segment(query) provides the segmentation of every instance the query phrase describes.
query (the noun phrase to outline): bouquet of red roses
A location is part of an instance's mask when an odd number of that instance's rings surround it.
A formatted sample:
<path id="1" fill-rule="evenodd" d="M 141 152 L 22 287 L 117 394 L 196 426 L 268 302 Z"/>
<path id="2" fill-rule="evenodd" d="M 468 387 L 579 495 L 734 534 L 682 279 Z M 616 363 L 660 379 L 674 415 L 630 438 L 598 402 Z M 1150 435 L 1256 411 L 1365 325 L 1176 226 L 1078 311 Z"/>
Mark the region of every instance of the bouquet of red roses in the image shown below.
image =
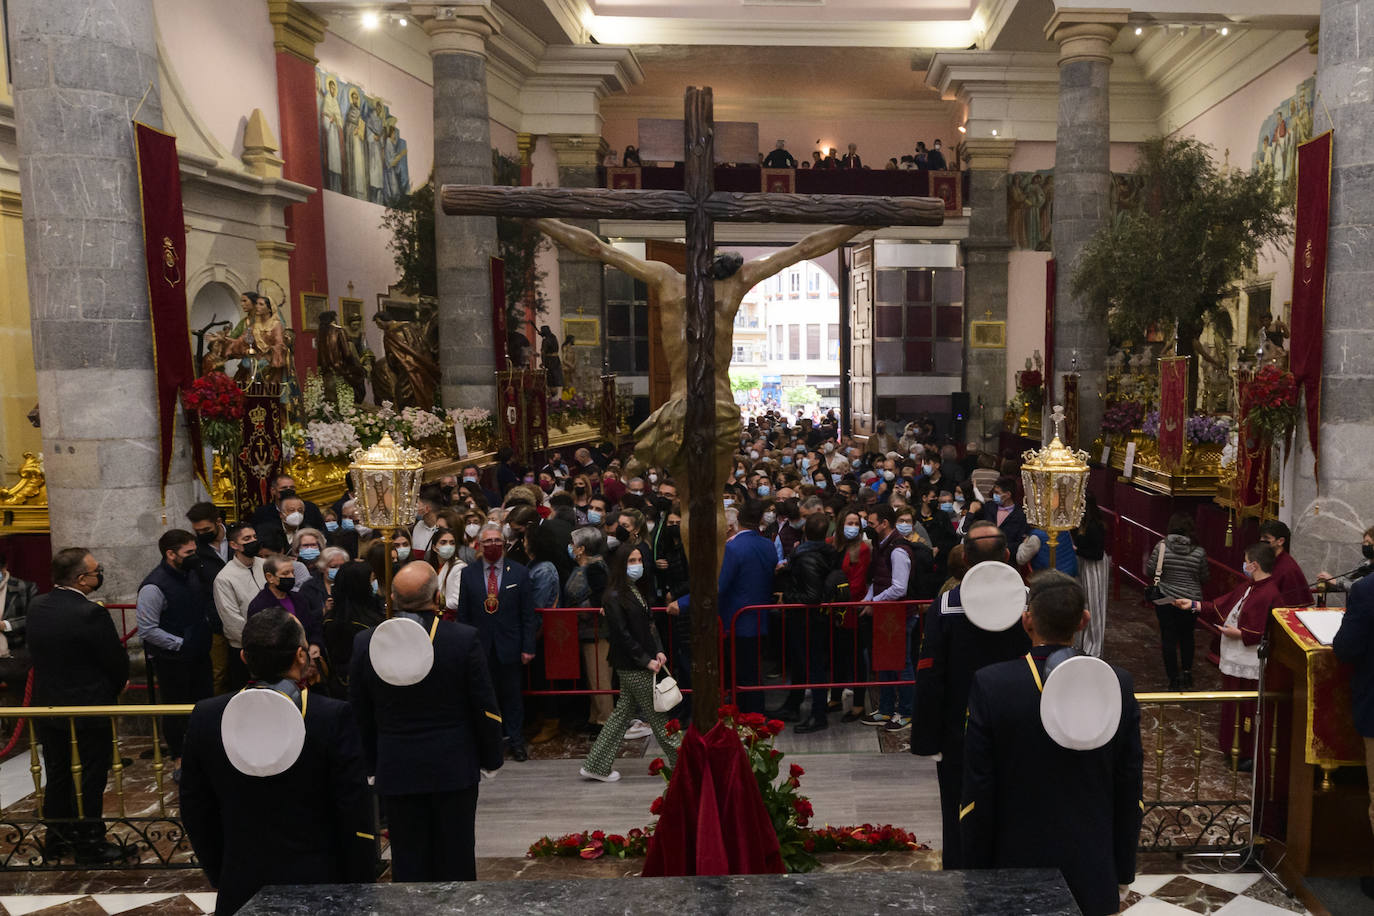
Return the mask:
<path id="1" fill-rule="evenodd" d="M 241 423 L 245 409 L 245 396 L 236 383 L 223 372 L 211 372 L 196 379 L 189 388 L 183 392 L 183 406 L 186 411 L 195 413 L 200 419 L 203 437 L 218 453 L 227 454 L 235 448 L 241 437 Z"/>
<path id="2" fill-rule="evenodd" d="M 1286 440 L 1291 434 L 1296 424 L 1298 391 L 1295 379 L 1292 373 L 1271 364 L 1261 367 L 1245 387 L 1242 396 L 1242 412 L 1246 422 L 1272 441 Z"/>

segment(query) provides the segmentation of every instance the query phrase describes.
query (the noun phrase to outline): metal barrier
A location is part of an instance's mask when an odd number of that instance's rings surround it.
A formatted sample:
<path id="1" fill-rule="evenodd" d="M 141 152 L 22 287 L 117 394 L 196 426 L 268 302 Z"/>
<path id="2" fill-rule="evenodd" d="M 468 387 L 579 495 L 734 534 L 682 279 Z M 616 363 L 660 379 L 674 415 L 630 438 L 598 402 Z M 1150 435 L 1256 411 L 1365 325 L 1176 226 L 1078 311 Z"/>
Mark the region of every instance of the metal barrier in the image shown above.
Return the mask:
<path id="1" fill-rule="evenodd" d="M 32 811 L 25 802 L 8 804 L 0 820 L 0 869 L 68 869 L 82 867 L 61 861 L 70 852 L 49 837 L 54 826 L 73 825 L 99 817 L 105 822 L 106 838 L 122 850 L 123 858 L 100 868 L 199 868 L 177 811 L 169 810 L 167 764 L 161 749 L 160 718 L 190 716 L 192 705 L 99 706 L 0 708 L 0 719 L 25 719 L 31 773 L 34 786 Z M 45 790 L 36 721 L 65 720 L 77 814 L 76 818 L 50 818 L 45 816 Z M 80 789 L 84 769 L 80 749 L 88 732 L 78 729 L 78 720 L 109 722 L 111 749 L 110 776 L 113 782 L 117 814 L 88 813 Z M 151 783 L 144 785 L 144 773 L 129 774 L 123 762 L 125 750 L 138 754 L 128 744 L 143 744 L 145 739 L 151 743 Z M 147 719 L 149 735 L 135 734 L 129 729 L 121 736 L 120 720 Z"/>

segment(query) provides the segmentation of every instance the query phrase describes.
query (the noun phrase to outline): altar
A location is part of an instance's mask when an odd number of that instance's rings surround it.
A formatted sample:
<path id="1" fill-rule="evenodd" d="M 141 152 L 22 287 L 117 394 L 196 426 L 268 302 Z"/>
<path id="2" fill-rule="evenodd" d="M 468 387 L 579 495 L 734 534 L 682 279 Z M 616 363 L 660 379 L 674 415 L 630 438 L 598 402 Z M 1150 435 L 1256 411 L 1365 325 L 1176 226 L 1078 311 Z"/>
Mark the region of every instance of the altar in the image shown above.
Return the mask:
<path id="1" fill-rule="evenodd" d="M 475 882 L 469 883 L 346 885 L 265 888 L 240 911 L 241 916 L 351 916 L 405 912 L 411 916 L 500 912 L 505 914 L 670 913 L 682 916 L 713 916 L 717 914 L 844 913 L 848 916 L 885 913 L 946 914 L 1021 913 L 1036 916 L 1067 916 L 1081 913 L 1058 870 L 1032 869 L 844 874 L 758 875 L 597 880 Z"/>
<path id="2" fill-rule="evenodd" d="M 1271 630 L 1272 658 L 1292 680 L 1287 799 L 1286 854 L 1279 866 L 1281 877 L 1295 885 L 1304 876 L 1355 876 L 1368 874 L 1370 861 L 1374 859 L 1374 840 L 1370 833 L 1368 788 L 1364 767 L 1363 741 L 1354 728 L 1351 705 L 1349 668 L 1335 658 L 1331 647 L 1322 645 L 1298 619 L 1296 609 L 1275 609 Z"/>

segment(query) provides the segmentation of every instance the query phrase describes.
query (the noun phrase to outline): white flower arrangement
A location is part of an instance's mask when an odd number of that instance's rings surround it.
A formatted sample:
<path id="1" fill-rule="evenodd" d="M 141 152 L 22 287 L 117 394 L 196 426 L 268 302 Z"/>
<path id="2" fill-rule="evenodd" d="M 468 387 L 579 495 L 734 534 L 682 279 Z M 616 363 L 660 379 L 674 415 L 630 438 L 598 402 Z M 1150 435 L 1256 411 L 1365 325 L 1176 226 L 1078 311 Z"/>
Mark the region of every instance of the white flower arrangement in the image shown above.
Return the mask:
<path id="1" fill-rule="evenodd" d="M 309 440 L 311 453 L 324 457 L 340 457 L 348 455 L 361 446 L 359 435 L 354 425 L 346 421 L 332 422 L 311 421 L 306 428 L 306 434 Z"/>
<path id="2" fill-rule="evenodd" d="M 407 407 L 402 410 L 400 419 L 403 430 L 408 431 L 407 439 L 415 440 L 421 440 L 445 434 L 448 428 L 447 420 L 431 411 L 413 407 Z"/>

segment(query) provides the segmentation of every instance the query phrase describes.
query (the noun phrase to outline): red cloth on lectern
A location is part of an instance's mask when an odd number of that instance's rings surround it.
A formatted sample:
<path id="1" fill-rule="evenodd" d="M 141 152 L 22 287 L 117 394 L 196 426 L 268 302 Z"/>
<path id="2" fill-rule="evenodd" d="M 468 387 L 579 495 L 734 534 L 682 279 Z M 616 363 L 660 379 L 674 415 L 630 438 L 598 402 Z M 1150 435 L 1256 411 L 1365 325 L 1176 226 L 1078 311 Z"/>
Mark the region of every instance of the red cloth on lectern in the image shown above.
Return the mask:
<path id="1" fill-rule="evenodd" d="M 671 876 L 780 873 L 784 871 L 777 838 L 739 735 L 731 726 L 719 722 L 704 739 L 693 725 L 687 729 L 665 798 L 663 810 L 649 845 L 643 876 Z"/>

